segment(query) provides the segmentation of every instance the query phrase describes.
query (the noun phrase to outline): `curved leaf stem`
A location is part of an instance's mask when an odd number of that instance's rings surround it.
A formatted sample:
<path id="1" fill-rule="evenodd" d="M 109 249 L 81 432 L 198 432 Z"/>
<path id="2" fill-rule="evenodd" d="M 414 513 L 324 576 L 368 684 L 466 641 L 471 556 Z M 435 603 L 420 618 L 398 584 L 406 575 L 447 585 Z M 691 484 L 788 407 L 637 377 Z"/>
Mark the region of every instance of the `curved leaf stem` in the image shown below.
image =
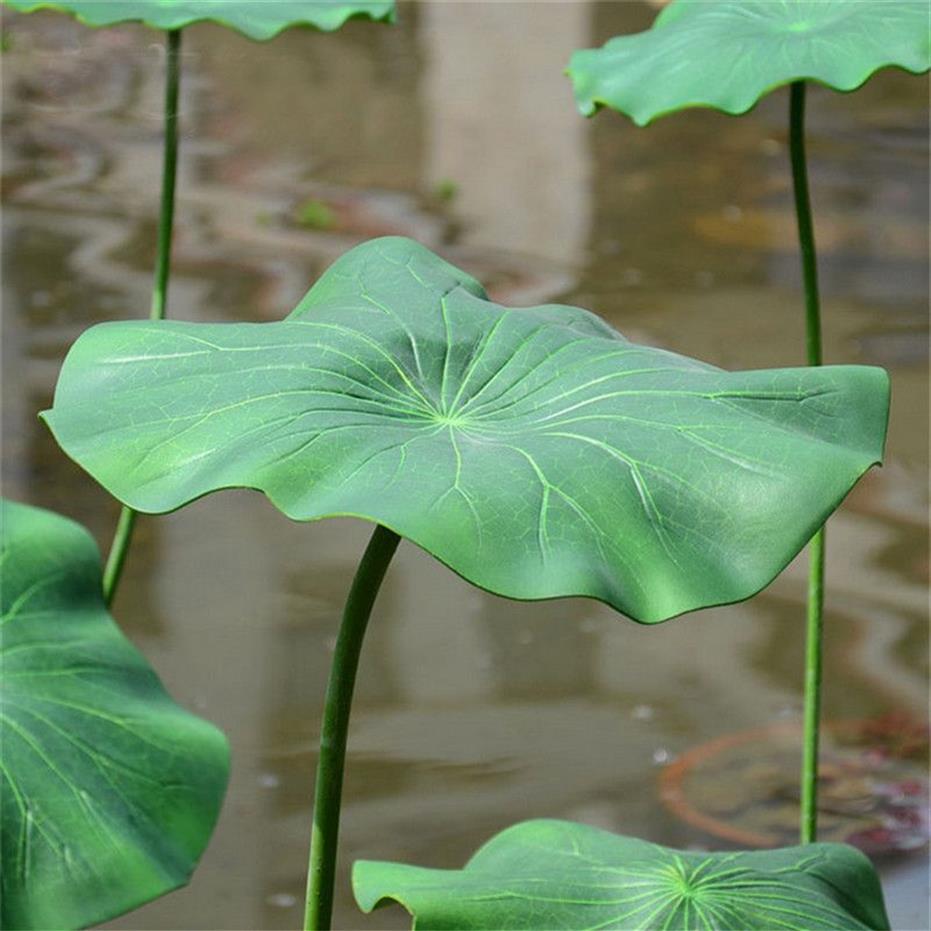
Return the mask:
<path id="1" fill-rule="evenodd" d="M 125 505 L 121 508 L 113 540 L 103 572 L 103 595 L 105 604 L 108 608 L 112 603 L 128 552 L 129 547 L 137 514 L 136 511 Z"/>
<path id="2" fill-rule="evenodd" d="M 363 639 L 372 608 L 391 559 L 400 541 L 400 536 L 378 524 L 369 542 L 353 581 L 346 603 L 335 649 L 326 693 L 315 788 L 314 815 L 309 858 L 304 927 L 305 931 L 325 931 L 330 928 L 332 910 L 341 796 L 347 737 L 352 697 Z"/>
<path id="3" fill-rule="evenodd" d="M 165 319 L 170 267 L 176 184 L 178 144 L 178 106 L 180 82 L 181 29 L 166 32 L 166 76 L 164 106 L 164 134 L 161 200 L 157 239 L 157 253 L 150 313 L 150 319 L 157 320 Z M 110 606 L 120 579 L 132 536 L 137 513 L 125 505 L 121 511 L 103 575 L 104 602 Z"/>
<path id="4" fill-rule="evenodd" d="M 810 542 L 807 605 L 803 754 L 801 778 L 801 816 L 800 835 L 802 843 L 815 842 L 817 834 L 817 781 L 821 694 L 825 542 L 825 530 L 822 526 Z M 805 101 L 806 86 L 802 80 L 790 85 L 790 151 L 806 310 L 806 340 L 808 365 L 815 366 L 822 365 L 822 339 L 816 253 L 807 174 L 804 131 Z"/>

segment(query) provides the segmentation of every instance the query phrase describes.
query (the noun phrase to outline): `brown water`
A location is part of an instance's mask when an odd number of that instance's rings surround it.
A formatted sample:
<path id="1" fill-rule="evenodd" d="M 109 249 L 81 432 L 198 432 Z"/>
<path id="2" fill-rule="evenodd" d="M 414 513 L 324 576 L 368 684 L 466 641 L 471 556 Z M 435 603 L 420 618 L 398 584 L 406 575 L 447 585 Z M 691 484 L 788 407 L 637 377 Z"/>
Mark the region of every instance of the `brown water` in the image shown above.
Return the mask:
<path id="1" fill-rule="evenodd" d="M 562 68 L 571 50 L 649 24 L 651 11 L 640 3 L 422 3 L 406 6 L 396 29 L 354 23 L 335 36 L 294 31 L 258 46 L 217 27 L 198 26 L 185 33 L 181 171 L 171 316 L 194 320 L 274 320 L 287 312 L 328 262 L 359 239 L 388 232 L 415 236 L 493 285 L 494 296 L 517 304 L 557 299 L 592 308 L 626 333 L 733 369 L 802 363 L 803 332 L 786 147 L 786 94 L 774 94 L 744 120 L 692 111 L 641 130 L 608 113 L 588 123 L 576 115 Z M 753 601 L 643 629 L 586 600 L 516 605 L 474 590 L 410 545 L 404 545 L 386 583 L 364 652 L 353 722 L 345 801 L 337 927 L 377 929 L 407 926 L 399 909 L 360 916 L 344 880 L 351 860 L 364 856 L 457 867 L 481 841 L 513 821 L 536 816 L 567 817 L 679 846 L 720 844 L 661 807 L 656 783 L 663 764 L 705 740 L 798 717 L 803 645 L 804 565 L 798 562 Z M 114 613 L 180 701 L 222 726 L 233 746 L 233 777 L 220 826 L 190 887 L 112 923 L 115 928 L 293 928 L 299 926 L 318 721 L 340 606 L 369 530 L 356 522 L 294 525 L 256 494 L 228 492 L 205 499 L 176 514 L 142 521 Z M 859 718 L 896 711 L 927 713 L 928 222 L 926 81 L 886 71 L 853 96 L 815 89 L 810 96 L 810 159 L 821 256 L 827 361 L 882 364 L 892 372 L 894 401 L 886 468 L 869 475 L 830 523 L 826 717 Z M 12 47 L 4 53 L 4 330 L 3 473 L 6 495 L 60 511 L 86 523 L 106 547 L 116 515 L 114 503 L 59 452 L 34 415 L 49 404 L 57 368 L 71 341 L 90 323 L 147 314 L 160 156 L 161 50 L 157 35 L 135 27 L 96 32 L 45 14 L 5 18 Z M 890 910 L 899 929 L 928 928 L 927 859 L 919 853 L 885 864 Z M 327 204 L 336 229 L 302 230 L 291 218 L 310 198 Z"/>

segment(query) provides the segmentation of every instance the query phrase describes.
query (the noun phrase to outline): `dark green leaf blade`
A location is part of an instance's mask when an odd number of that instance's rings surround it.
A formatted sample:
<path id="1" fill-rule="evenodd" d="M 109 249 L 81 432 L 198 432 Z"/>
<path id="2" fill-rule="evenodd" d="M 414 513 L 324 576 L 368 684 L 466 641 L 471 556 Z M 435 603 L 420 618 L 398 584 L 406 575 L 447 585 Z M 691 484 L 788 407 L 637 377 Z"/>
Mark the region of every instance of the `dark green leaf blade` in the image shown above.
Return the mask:
<path id="1" fill-rule="evenodd" d="M 84 927 L 111 918 L 186 883 L 213 830 L 226 787 L 229 754 L 225 738 L 216 728 L 175 705 L 148 664 L 111 621 L 102 601 L 100 559 L 94 542 L 82 527 L 53 513 L 6 501 L 2 503 L 2 625 L 0 707 L 2 834 L 2 895 L 0 926 L 11 929 Z"/>
<path id="2" fill-rule="evenodd" d="M 433 870 L 393 863 L 358 861 L 353 869 L 353 887 L 358 904 L 367 913 L 394 900 L 412 913 L 416 931 L 492 931 L 577 931 L 581 929 L 644 931 L 661 928 L 671 931 L 839 931 L 843 929 L 889 929 L 879 880 L 869 860 L 855 848 L 838 844 L 820 844 L 766 851 L 713 853 L 678 851 L 584 825 L 552 820 L 534 820 L 510 827 L 485 844 L 462 870 Z"/>
<path id="3" fill-rule="evenodd" d="M 640 621 L 653 622 L 697 607 L 745 599 L 770 581 L 799 550 L 867 468 L 880 460 L 888 410 L 888 376 L 880 369 L 854 366 L 729 373 L 676 354 L 630 343 L 596 317 L 578 308 L 552 306 L 513 310 L 489 302 L 476 282 L 409 239 L 372 240 L 348 252 L 328 270 L 287 320 L 268 324 L 117 323 L 94 327 L 78 340 L 65 362 L 47 421 L 63 449 L 117 497 L 139 511 L 167 512 L 212 491 L 230 487 L 260 488 L 289 517 L 302 521 L 347 514 L 384 524 L 427 550 L 476 585 L 511 598 L 533 599 L 580 595 L 597 598 Z"/>
<path id="4" fill-rule="evenodd" d="M 376 21 L 393 22 L 395 17 L 395 0 L 271 0 L 159 0 L 1 0 L 6 5 L 23 13 L 47 9 L 71 14 L 86 26 L 105 27 L 127 22 L 140 22 L 150 27 L 162 30 L 176 30 L 197 22 L 208 21 L 229 27 L 255 40 L 268 40 L 291 26 L 307 26 L 324 31 L 339 29 L 349 19 L 366 18 Z"/>
<path id="5" fill-rule="evenodd" d="M 673 0 L 648 31 L 610 39 L 602 48 L 576 51 L 567 70 L 572 80 L 580 112 L 588 116 L 605 106 L 625 114 L 642 126 L 663 115 L 692 107 L 710 107 L 732 114 L 746 113 L 764 94 L 796 80 L 811 79 L 843 92 L 858 88 L 879 68 L 894 66 L 919 74 L 931 68 L 931 39 L 927 2 L 920 0 L 734 0 Z"/>

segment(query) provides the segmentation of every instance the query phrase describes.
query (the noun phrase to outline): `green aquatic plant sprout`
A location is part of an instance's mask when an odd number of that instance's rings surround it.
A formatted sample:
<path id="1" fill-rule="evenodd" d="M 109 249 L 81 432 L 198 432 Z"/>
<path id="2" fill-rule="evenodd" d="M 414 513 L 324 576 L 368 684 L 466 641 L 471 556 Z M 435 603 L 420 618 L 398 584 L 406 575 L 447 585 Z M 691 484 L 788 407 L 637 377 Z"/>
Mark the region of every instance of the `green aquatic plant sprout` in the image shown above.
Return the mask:
<path id="1" fill-rule="evenodd" d="M 887 376 L 879 369 L 856 366 L 730 373 L 679 355 L 629 342 L 593 314 L 561 305 L 511 309 L 492 303 L 476 281 L 410 239 L 387 238 L 360 245 L 332 265 L 284 322 L 263 324 L 113 323 L 95 326 L 79 339 L 64 362 L 52 409 L 42 414 L 63 449 L 122 502 L 145 512 L 171 511 L 207 493 L 237 486 L 261 490 L 288 516 L 299 521 L 351 515 L 377 524 L 347 601 L 327 694 L 318 767 L 306 928 L 329 926 L 343 762 L 354 676 L 363 634 L 381 580 L 400 537 L 407 537 L 481 588 L 516 599 L 592 596 L 642 622 L 657 622 L 684 611 L 748 597 L 770 582 L 865 471 L 881 459 L 888 407 Z"/>
<path id="2" fill-rule="evenodd" d="M 290 26 L 304 26 L 326 31 L 334 31 L 352 18 L 367 18 L 375 21 L 394 22 L 395 0 L 261 0 L 85 0 L 0 0 L 3 4 L 21 12 L 51 10 L 71 14 L 83 24 L 94 27 L 106 27 L 131 22 L 138 22 L 166 32 L 166 77 L 164 107 L 164 134 L 161 200 L 158 225 L 156 262 L 149 319 L 159 320 L 166 317 L 171 258 L 178 148 L 178 110 L 181 69 L 181 29 L 194 23 L 213 22 L 229 27 L 254 40 L 268 40 Z M 111 603 L 119 583 L 133 534 L 136 511 L 123 506 L 104 570 L 102 583 L 107 606 Z"/>
<path id="3" fill-rule="evenodd" d="M 869 860 L 855 848 L 837 843 L 762 851 L 713 853 L 675 850 L 581 824 L 552 820 L 537 820 L 514 825 L 485 843 L 462 870 L 438 870 L 391 863 L 360 861 L 353 868 L 355 898 L 365 912 L 396 901 L 413 915 L 415 931 L 494 929 L 501 931 L 572 931 L 602 929 L 692 931 L 746 931 L 750 929 L 783 929 L 789 931 L 836 931 L 855 929 L 882 931 L 889 928 L 879 880 Z"/>
<path id="4" fill-rule="evenodd" d="M 811 80 L 843 92 L 860 87 L 878 68 L 897 67 L 916 74 L 931 69 L 931 24 L 926 0 L 720 0 L 714 4 L 701 0 L 674 0 L 657 17 L 651 30 L 610 40 L 601 48 L 574 52 L 568 69 L 581 113 L 591 115 L 604 106 L 624 113 L 641 127 L 663 115 L 694 107 L 708 107 L 739 115 L 751 109 L 765 93 L 790 84 L 790 152 L 805 298 L 807 359 L 810 366 L 822 365 L 822 340 L 816 254 L 807 177 L 804 136 L 805 84 Z M 825 539 L 823 528 L 813 536 L 809 555 L 801 821 L 802 842 L 814 841 L 817 833 L 817 770 L 821 690 Z"/>
<path id="5" fill-rule="evenodd" d="M 186 883 L 214 828 L 226 786 L 230 756 L 225 738 L 215 727 L 178 707 L 166 693 L 157 676 L 108 615 L 101 595 L 101 565 L 96 545 L 85 529 L 57 514 L 4 500 L 0 505 L 3 580 L 0 709 L 0 819 L 2 823 L 2 898 L 0 924 L 3 928 L 77 928 L 105 921 Z"/>

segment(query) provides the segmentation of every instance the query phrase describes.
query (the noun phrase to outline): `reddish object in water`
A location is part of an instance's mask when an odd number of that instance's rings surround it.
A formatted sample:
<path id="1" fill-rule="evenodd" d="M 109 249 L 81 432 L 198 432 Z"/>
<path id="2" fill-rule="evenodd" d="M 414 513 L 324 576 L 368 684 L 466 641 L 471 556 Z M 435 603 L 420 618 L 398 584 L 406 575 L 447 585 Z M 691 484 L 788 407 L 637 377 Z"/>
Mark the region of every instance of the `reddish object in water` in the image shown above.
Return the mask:
<path id="1" fill-rule="evenodd" d="M 925 777 L 928 743 L 928 725 L 898 713 L 865 720 L 827 723 L 824 728 L 819 778 L 819 840 L 845 841 L 872 855 L 900 853 L 923 848 L 931 835 L 931 818 L 928 806 L 929 786 Z M 743 847 L 764 848 L 797 843 L 801 728 L 799 723 L 783 723 L 725 735 L 683 753 L 660 773 L 660 793 L 663 804 L 681 820 L 711 835 Z"/>

